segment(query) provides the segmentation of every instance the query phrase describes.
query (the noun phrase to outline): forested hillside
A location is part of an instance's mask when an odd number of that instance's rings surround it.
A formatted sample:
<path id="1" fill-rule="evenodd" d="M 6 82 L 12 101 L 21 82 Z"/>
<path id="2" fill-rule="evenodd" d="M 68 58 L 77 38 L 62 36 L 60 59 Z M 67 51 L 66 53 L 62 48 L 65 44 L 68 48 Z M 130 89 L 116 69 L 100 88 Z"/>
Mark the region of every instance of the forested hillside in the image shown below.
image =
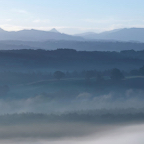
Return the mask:
<path id="1" fill-rule="evenodd" d="M 29 50 L 24 49 L 22 50 L 1 50 L 0 53 L 0 63 L 1 71 L 5 70 L 5 69 L 21 71 L 26 70 L 32 71 L 40 69 L 40 71 L 45 70 L 54 71 L 59 69 L 60 70 L 67 71 L 78 70 L 76 71 L 93 69 L 102 70 L 111 69 L 116 67 L 122 70 L 130 70 L 141 67 L 144 65 L 144 51 L 136 51 L 132 50 L 117 52 L 105 52 L 95 51 L 91 52 L 83 51 L 78 51 L 71 49 L 66 49 L 48 50 L 36 49 L 38 50 L 27 49 Z"/>

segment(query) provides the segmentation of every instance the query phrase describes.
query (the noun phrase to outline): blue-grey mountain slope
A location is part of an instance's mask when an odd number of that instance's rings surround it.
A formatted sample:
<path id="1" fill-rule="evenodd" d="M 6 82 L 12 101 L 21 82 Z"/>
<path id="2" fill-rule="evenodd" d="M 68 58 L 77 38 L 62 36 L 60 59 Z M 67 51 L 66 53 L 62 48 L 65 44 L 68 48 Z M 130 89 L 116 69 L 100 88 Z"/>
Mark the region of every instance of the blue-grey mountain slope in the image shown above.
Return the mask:
<path id="1" fill-rule="evenodd" d="M 49 31 L 44 31 L 32 29 L 30 30 L 26 30 L 14 31 L 10 31 L 12 32 L 5 31 L 2 29 L 0 29 L 0 40 L 14 40 L 29 41 L 39 41 L 54 40 L 82 40 L 84 39 L 78 36 L 73 36 L 58 32 L 56 29 L 53 29 Z"/>
<path id="2" fill-rule="evenodd" d="M 122 29 L 118 29 L 110 31 L 103 32 L 98 34 L 99 33 L 89 33 L 91 32 L 80 34 L 75 35 L 77 36 L 81 36 L 86 39 L 102 40 L 121 41 L 131 41 L 144 42 L 144 28 L 126 28 Z"/>

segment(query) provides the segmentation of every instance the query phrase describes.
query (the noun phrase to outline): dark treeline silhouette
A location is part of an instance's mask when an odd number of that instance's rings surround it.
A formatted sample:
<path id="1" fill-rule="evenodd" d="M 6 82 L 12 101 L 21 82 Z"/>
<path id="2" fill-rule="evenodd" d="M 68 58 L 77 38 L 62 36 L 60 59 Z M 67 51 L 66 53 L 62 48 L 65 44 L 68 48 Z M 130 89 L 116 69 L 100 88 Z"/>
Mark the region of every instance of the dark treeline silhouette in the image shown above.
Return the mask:
<path id="1" fill-rule="evenodd" d="M 67 70 L 71 71 L 74 70 L 79 70 L 77 71 L 93 69 L 102 70 L 111 69 L 116 67 L 122 70 L 126 70 L 126 71 L 141 67 L 144 65 L 144 51 L 133 51 L 133 50 L 117 52 L 110 52 L 104 51 L 106 52 L 96 51 L 91 52 L 85 51 L 78 51 L 71 49 L 60 49 L 48 51 L 40 49 L 36 50 L 29 49 L 29 50 L 24 49 L 22 50 L 4 50 L 0 51 L 0 64 L 1 70 L 8 70 L 8 69 L 20 71 L 24 70 L 26 71 L 42 69 L 51 69 L 52 71 L 56 71 L 57 69 L 66 71 Z"/>
<path id="2" fill-rule="evenodd" d="M 65 74 L 64 73 L 60 71 L 55 71 L 57 72 L 54 72 L 53 76 L 54 74 L 54 79 L 55 77 L 58 81 L 59 80 L 65 76 Z"/>
<path id="3" fill-rule="evenodd" d="M 5 99 L 8 98 L 23 98 L 40 96 L 41 97 L 53 98 L 65 100 L 69 99 L 73 99 L 83 92 L 90 93 L 94 95 L 102 93 L 106 94 L 112 91 L 119 91 L 118 89 L 144 89 L 144 51 L 133 51 L 133 50 L 117 52 L 102 52 L 96 51 L 92 52 L 82 51 L 78 51 L 71 49 L 61 49 L 48 51 L 39 49 L 37 50 L 23 50 L 7 50 L 0 51 L 0 97 Z M 55 93 L 58 93 L 54 97 Z"/>
<path id="4" fill-rule="evenodd" d="M 0 83 L 7 84 L 20 83 L 18 82 L 22 83 L 35 82 L 39 81 L 56 79 L 58 80 L 63 79 L 76 78 L 85 79 L 86 81 L 95 80 L 100 83 L 102 81 L 111 79 L 113 81 L 119 81 L 125 78 L 125 77 L 134 76 L 144 76 L 144 66 L 137 69 L 134 69 L 129 71 L 125 71 L 117 68 L 109 69 L 103 71 L 93 70 L 71 71 L 59 71 L 51 72 L 43 71 L 23 72 L 5 71 L 0 72 Z"/>

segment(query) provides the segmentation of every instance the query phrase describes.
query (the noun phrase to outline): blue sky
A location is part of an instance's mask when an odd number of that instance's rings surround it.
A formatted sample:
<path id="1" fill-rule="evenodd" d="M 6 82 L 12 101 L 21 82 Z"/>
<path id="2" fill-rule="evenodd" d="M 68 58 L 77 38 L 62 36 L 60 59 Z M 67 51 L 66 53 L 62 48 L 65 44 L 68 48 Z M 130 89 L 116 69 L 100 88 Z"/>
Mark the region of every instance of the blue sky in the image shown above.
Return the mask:
<path id="1" fill-rule="evenodd" d="M 144 0 L 0 0 L 0 27 L 6 30 L 10 30 L 31 29 L 49 30 L 52 28 L 57 28 L 61 32 L 71 34 L 80 33 L 89 31 L 98 32 L 120 28 L 140 27 L 144 27 Z"/>

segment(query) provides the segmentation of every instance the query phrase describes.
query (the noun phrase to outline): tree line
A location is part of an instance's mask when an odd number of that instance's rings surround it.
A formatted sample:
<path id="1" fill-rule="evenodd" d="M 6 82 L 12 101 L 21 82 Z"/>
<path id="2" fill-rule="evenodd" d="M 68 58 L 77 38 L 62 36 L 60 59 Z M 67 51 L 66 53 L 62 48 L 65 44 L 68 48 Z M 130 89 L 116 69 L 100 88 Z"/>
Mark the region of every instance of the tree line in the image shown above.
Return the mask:
<path id="1" fill-rule="evenodd" d="M 138 69 L 131 70 L 130 72 L 121 71 L 120 69 L 116 68 L 109 70 L 101 71 L 91 70 L 79 72 L 75 71 L 71 73 L 69 72 L 65 72 L 67 73 L 60 71 L 56 71 L 53 73 L 54 79 L 55 77 L 58 81 L 59 80 L 65 77 L 67 78 L 68 77 L 82 77 L 86 79 L 87 80 L 89 80 L 93 78 L 96 78 L 98 81 L 103 80 L 104 75 L 105 76 L 109 76 L 110 79 L 114 81 L 119 81 L 125 78 L 125 76 L 144 76 L 144 66 Z"/>

